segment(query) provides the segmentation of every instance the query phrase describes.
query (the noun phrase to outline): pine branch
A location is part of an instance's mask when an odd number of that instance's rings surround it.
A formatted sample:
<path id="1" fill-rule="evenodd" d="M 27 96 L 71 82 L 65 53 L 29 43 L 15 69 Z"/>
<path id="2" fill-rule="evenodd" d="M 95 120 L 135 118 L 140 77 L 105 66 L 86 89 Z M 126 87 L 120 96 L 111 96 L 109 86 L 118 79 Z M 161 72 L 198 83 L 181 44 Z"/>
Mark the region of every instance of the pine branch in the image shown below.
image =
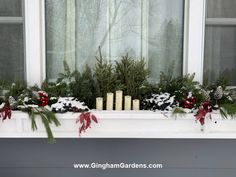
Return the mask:
<path id="1" fill-rule="evenodd" d="M 220 107 L 220 112 L 222 116 L 222 117 L 227 118 L 229 117 L 234 118 L 236 117 L 236 105 L 234 104 L 221 104 Z"/>
<path id="2" fill-rule="evenodd" d="M 43 108 L 42 107 L 43 112 L 47 118 L 49 122 L 50 123 L 54 123 L 56 127 L 57 126 L 60 126 L 61 125 L 59 121 L 56 117 L 54 113 L 53 112 L 48 110 L 49 109 Z"/>
<path id="3" fill-rule="evenodd" d="M 177 117 L 177 115 L 181 116 L 182 118 L 185 114 L 186 116 L 186 113 L 183 108 L 179 107 L 175 107 L 172 111 L 172 116 Z"/>
<path id="4" fill-rule="evenodd" d="M 47 133 L 48 139 L 48 143 L 50 144 L 54 144 L 56 142 L 54 138 L 49 124 L 50 124 L 50 122 L 47 117 L 46 115 L 45 117 L 45 114 L 41 112 L 39 112 L 39 113 L 41 117 L 42 123 L 43 123 Z"/>
<path id="5" fill-rule="evenodd" d="M 33 107 L 29 113 L 28 111 L 29 116 L 31 119 L 31 127 L 33 131 L 37 130 L 38 129 L 37 126 L 35 118 L 35 113 L 33 109 Z"/>
<path id="6" fill-rule="evenodd" d="M 227 118 L 227 114 L 221 107 L 219 110 L 222 118 L 227 119 L 228 117 Z"/>
<path id="7" fill-rule="evenodd" d="M 60 126 L 60 122 L 59 121 L 56 117 L 54 113 L 47 109 L 42 107 L 38 108 L 30 108 L 20 109 L 28 113 L 30 118 L 32 122 L 31 123 L 31 127 L 33 131 L 37 130 L 37 126 L 35 116 L 38 115 L 41 117 L 42 122 L 44 125 L 45 129 L 47 133 L 48 139 L 48 143 L 52 144 L 56 142 L 53 136 L 50 126 L 51 123 L 53 123 L 57 126 Z"/>

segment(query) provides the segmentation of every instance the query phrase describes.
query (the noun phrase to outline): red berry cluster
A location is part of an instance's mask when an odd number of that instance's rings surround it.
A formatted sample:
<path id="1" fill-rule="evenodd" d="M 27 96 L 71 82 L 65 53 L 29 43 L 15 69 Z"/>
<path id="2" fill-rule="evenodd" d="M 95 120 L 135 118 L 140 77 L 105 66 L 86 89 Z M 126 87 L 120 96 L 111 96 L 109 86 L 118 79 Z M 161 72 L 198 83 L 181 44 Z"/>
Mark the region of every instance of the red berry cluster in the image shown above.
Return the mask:
<path id="1" fill-rule="evenodd" d="M 39 103 L 38 105 L 41 107 L 48 105 L 48 99 L 49 101 L 48 96 L 48 94 L 46 92 L 42 91 L 38 91 L 39 97 L 38 99 Z"/>
<path id="2" fill-rule="evenodd" d="M 181 107 L 191 109 L 193 108 L 196 102 L 196 98 L 192 96 L 187 98 L 186 98 L 180 101 L 179 102 Z"/>

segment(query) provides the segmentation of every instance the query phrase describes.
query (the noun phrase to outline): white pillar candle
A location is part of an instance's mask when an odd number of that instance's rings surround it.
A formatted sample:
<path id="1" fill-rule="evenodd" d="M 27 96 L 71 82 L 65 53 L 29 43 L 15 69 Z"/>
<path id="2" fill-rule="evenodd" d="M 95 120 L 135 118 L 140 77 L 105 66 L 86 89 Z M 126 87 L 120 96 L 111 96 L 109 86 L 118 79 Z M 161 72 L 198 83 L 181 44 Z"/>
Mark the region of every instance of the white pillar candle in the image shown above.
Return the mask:
<path id="1" fill-rule="evenodd" d="M 140 110 L 140 101 L 138 99 L 134 99 L 136 100 L 133 100 L 133 110 Z"/>
<path id="2" fill-rule="evenodd" d="M 131 110 L 131 96 L 125 96 L 125 108 L 123 109 L 127 110 Z"/>
<path id="3" fill-rule="evenodd" d="M 103 110 L 103 98 L 102 97 L 98 97 L 97 99 L 96 97 L 96 110 Z"/>
<path id="4" fill-rule="evenodd" d="M 122 110 L 122 103 L 123 99 L 122 101 L 123 97 L 123 91 L 119 90 L 117 91 L 116 92 L 116 107 L 115 105 L 116 110 Z"/>
<path id="5" fill-rule="evenodd" d="M 113 102 L 114 94 L 112 93 L 107 93 L 107 97 L 106 106 L 106 110 L 113 110 Z"/>

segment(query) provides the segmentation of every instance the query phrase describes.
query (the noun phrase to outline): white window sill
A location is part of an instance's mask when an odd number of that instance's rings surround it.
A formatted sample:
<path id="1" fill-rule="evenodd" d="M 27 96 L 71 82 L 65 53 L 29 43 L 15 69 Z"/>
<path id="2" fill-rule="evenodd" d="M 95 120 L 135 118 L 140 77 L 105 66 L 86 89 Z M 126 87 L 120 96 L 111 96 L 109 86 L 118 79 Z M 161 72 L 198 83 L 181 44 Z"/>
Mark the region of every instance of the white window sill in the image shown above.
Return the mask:
<path id="1" fill-rule="evenodd" d="M 93 111 L 93 114 L 98 118 L 98 124 L 92 122 L 91 128 L 81 135 L 81 137 L 88 138 L 204 138 L 236 138 L 236 120 L 226 119 L 222 119 L 219 114 L 212 114 L 212 120 L 206 120 L 203 133 L 201 130 L 201 126 L 199 122 L 196 122 L 193 114 L 187 114 L 183 117 L 173 118 L 170 113 L 165 114 L 161 112 L 141 111 Z M 0 121 L 0 138 L 46 138 L 47 136 L 43 124 L 41 123 L 41 119 L 37 119 L 38 130 L 33 132 L 31 129 L 31 121 L 26 113 L 14 111 L 11 120 L 5 120 L 4 122 Z M 75 123 L 79 113 L 67 113 L 63 114 L 56 114 L 61 124 L 60 127 L 51 126 L 55 138 L 79 138 L 78 129 L 79 125 Z"/>

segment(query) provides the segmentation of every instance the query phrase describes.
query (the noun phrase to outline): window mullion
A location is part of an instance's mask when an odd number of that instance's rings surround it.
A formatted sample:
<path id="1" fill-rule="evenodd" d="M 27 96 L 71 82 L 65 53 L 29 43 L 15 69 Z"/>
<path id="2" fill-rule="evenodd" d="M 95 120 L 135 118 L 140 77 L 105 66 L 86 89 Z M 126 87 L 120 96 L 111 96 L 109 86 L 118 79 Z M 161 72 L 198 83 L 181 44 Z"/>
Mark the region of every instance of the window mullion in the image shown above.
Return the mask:
<path id="1" fill-rule="evenodd" d="M 187 23 L 187 29 L 185 29 L 185 44 L 186 42 L 185 49 L 185 57 L 184 74 L 189 73 L 195 73 L 195 80 L 199 81 L 201 84 L 203 80 L 203 73 L 204 51 L 204 41 L 205 19 L 205 0 L 186 0 L 186 3 L 188 3 L 188 14 L 184 14 L 188 16 Z"/>
<path id="2" fill-rule="evenodd" d="M 229 26 L 236 25 L 236 18 L 207 18 L 206 21 L 206 25 L 215 25 L 219 26 L 217 25 L 224 26 Z"/>
<path id="3" fill-rule="evenodd" d="M 17 24 L 22 24 L 24 21 L 23 17 L 0 17 L 0 23 L 3 24 L 12 24 L 10 23 Z"/>
<path id="4" fill-rule="evenodd" d="M 42 83 L 43 79 L 42 68 L 43 63 L 42 58 L 42 38 L 41 17 L 41 0 L 33 0 L 35 1 L 29 0 L 25 0 L 25 27 L 26 47 L 26 80 L 29 85 L 33 85 L 36 84 L 40 85 Z"/>

